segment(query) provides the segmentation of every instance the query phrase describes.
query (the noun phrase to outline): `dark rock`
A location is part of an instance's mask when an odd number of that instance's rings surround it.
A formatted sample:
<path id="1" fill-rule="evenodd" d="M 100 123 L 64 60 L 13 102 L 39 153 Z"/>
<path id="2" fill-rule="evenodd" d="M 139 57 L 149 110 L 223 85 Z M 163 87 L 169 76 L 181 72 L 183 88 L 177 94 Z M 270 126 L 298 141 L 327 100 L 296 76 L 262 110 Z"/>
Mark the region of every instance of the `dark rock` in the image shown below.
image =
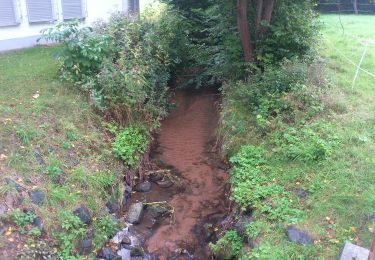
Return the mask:
<path id="1" fill-rule="evenodd" d="M 162 180 L 164 176 L 163 172 L 159 171 L 156 171 L 149 174 L 149 180 L 152 182 L 156 182 Z"/>
<path id="2" fill-rule="evenodd" d="M 126 203 L 128 202 L 131 197 L 131 194 L 132 190 L 130 186 L 126 185 L 125 184 L 125 188 L 122 198 L 122 207 L 125 207 Z"/>
<path id="3" fill-rule="evenodd" d="M 45 165 L 45 161 L 43 159 L 41 155 L 38 151 L 35 151 L 34 153 L 36 161 L 37 161 L 39 165 Z"/>
<path id="4" fill-rule="evenodd" d="M 127 211 L 126 221 L 132 224 L 139 224 L 142 218 L 143 212 L 143 203 L 139 202 L 137 203 L 135 203 L 130 206 L 128 212 Z"/>
<path id="5" fill-rule="evenodd" d="M 143 219 L 142 222 L 145 226 L 146 227 L 150 229 L 154 228 L 153 227 L 156 223 L 156 219 L 151 216 L 152 215 L 146 214 Z"/>
<path id="6" fill-rule="evenodd" d="M 32 202 L 37 205 L 41 206 L 43 203 L 45 199 L 45 195 L 44 192 L 40 191 L 29 191 L 28 193 Z"/>
<path id="7" fill-rule="evenodd" d="M 128 237 L 130 236 L 124 235 L 122 239 L 121 244 L 125 244 L 130 245 L 131 243 L 131 239 Z"/>
<path id="8" fill-rule="evenodd" d="M 214 230 L 214 226 L 210 223 L 205 223 L 203 226 L 205 241 L 208 242 L 215 240 L 217 239 L 213 239 L 216 237 L 216 232 Z"/>
<path id="9" fill-rule="evenodd" d="M 293 242 L 306 245 L 308 244 L 312 244 L 313 242 L 313 240 L 310 235 L 306 232 L 299 229 L 294 226 L 289 226 L 287 229 L 287 233 L 288 239 L 292 242 Z"/>
<path id="10" fill-rule="evenodd" d="M 50 153 L 54 153 L 55 149 L 50 145 L 48 147 L 48 152 Z"/>
<path id="11" fill-rule="evenodd" d="M 119 209 L 119 204 L 117 200 L 114 196 L 111 196 L 109 200 L 107 201 L 106 206 L 107 207 L 110 214 L 117 212 Z"/>
<path id="12" fill-rule="evenodd" d="M 165 177 L 161 180 L 156 182 L 158 186 L 164 188 L 168 188 L 172 186 L 173 184 L 173 182 L 167 177 Z"/>
<path id="13" fill-rule="evenodd" d="M 162 205 L 152 205 L 147 207 L 147 213 L 151 216 L 156 219 L 159 219 L 164 216 L 169 215 L 169 212 L 167 208 Z"/>
<path id="14" fill-rule="evenodd" d="M 222 170 L 227 171 L 229 170 L 229 166 L 223 162 L 219 162 L 217 165 L 218 168 Z"/>
<path id="15" fill-rule="evenodd" d="M 8 186 L 13 187 L 18 191 L 16 192 L 21 192 L 25 189 L 22 186 L 12 179 L 10 178 L 5 178 L 5 180 Z"/>
<path id="16" fill-rule="evenodd" d="M 87 255 L 91 253 L 93 249 L 93 238 L 92 234 L 88 234 L 85 238 L 80 241 L 78 245 L 78 251 L 80 255 Z"/>
<path id="17" fill-rule="evenodd" d="M 135 247 L 131 249 L 130 256 L 133 257 L 139 257 L 143 256 L 144 252 L 143 248 L 141 247 Z"/>
<path id="18" fill-rule="evenodd" d="M 237 222 L 235 223 L 234 228 L 237 232 L 237 234 L 243 237 L 245 236 L 246 226 L 252 222 L 250 217 L 246 216 L 241 216 Z"/>
<path id="19" fill-rule="evenodd" d="M 82 205 L 78 206 L 73 212 L 73 214 L 79 218 L 84 223 L 88 225 L 91 223 L 92 219 L 89 211 L 86 206 Z"/>
<path id="20" fill-rule="evenodd" d="M 120 256 L 116 254 L 116 252 L 111 249 L 113 248 L 105 247 L 102 251 L 98 256 L 100 257 L 98 258 L 102 258 L 106 260 L 121 260 L 121 257 Z"/>
<path id="21" fill-rule="evenodd" d="M 150 191 L 151 187 L 151 183 L 147 181 L 143 182 L 138 184 L 134 187 L 135 191 L 140 192 L 146 192 Z"/>
<path id="22" fill-rule="evenodd" d="M 301 199 L 305 199 L 307 195 L 305 191 L 306 190 L 300 189 L 293 189 L 295 190 L 291 190 L 296 194 L 297 197 Z"/>
<path id="23" fill-rule="evenodd" d="M 43 227 L 42 220 L 40 217 L 35 217 L 32 222 L 32 225 L 42 231 Z"/>
<path id="24" fill-rule="evenodd" d="M 373 215 L 368 216 L 368 220 L 371 221 L 375 221 L 375 214 L 371 214 Z"/>

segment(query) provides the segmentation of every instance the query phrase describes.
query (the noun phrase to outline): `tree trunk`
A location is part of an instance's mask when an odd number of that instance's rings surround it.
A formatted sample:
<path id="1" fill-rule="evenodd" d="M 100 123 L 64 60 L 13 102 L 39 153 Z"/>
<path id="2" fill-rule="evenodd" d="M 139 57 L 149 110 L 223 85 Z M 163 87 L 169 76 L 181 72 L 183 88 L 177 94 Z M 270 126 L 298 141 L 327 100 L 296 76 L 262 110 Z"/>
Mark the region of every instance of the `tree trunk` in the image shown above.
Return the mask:
<path id="1" fill-rule="evenodd" d="M 353 2 L 354 13 L 357 14 L 358 14 L 358 11 L 357 0 L 353 0 L 352 2 Z"/>
<path id="2" fill-rule="evenodd" d="M 246 0 L 237 0 L 237 25 L 240 38 L 243 50 L 244 58 L 244 62 L 249 62 L 253 60 L 254 56 L 254 52 L 250 37 L 249 27 L 248 23 L 247 14 L 247 7 L 248 1 Z"/>
<path id="3" fill-rule="evenodd" d="M 260 23 L 262 18 L 263 6 L 263 0 L 258 0 L 257 3 L 256 9 L 255 26 L 256 35 L 258 36 L 260 28 Z"/>
<path id="4" fill-rule="evenodd" d="M 267 33 L 268 29 L 269 30 L 272 17 L 272 15 L 274 7 L 274 0 L 264 0 L 263 7 L 262 17 L 262 21 L 264 21 L 268 24 L 266 25 L 261 27 L 261 30 L 260 35 L 262 36 Z"/>

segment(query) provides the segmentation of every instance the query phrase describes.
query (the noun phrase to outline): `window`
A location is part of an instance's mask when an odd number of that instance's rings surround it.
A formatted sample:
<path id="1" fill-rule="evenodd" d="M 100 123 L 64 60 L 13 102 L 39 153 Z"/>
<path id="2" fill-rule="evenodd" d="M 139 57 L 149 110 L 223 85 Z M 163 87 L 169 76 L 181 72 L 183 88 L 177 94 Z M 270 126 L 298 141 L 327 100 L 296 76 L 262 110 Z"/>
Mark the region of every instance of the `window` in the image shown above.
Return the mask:
<path id="1" fill-rule="evenodd" d="M 62 4 L 63 18 L 64 20 L 73 19 L 78 19 L 83 18 L 85 17 L 82 4 L 82 0 L 62 0 Z"/>
<path id="2" fill-rule="evenodd" d="M 30 23 L 46 22 L 53 21 L 54 19 L 52 1 L 50 0 L 28 0 L 26 1 L 27 3 L 28 19 Z"/>
<path id="3" fill-rule="evenodd" d="M 16 14 L 15 9 L 14 0 L 0 0 L 0 27 L 3 26 L 10 26 L 19 24 L 17 17 L 16 19 Z"/>

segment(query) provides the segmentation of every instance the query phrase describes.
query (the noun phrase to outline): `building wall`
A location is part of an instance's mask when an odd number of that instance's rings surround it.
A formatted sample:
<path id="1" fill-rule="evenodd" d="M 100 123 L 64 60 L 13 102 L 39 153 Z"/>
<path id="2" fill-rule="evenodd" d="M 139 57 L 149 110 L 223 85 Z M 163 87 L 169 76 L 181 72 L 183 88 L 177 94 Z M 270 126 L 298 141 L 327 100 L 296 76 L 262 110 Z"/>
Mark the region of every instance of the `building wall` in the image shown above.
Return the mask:
<path id="1" fill-rule="evenodd" d="M 63 17 L 61 4 L 61 0 L 52 0 L 55 21 L 51 22 L 36 24 L 29 24 L 26 0 L 15 0 L 16 6 L 16 12 L 19 19 L 19 25 L 4 27 L 0 27 L 0 51 L 4 51 L 22 48 L 30 47 L 36 44 L 36 40 L 39 38 L 41 29 L 52 27 L 53 25 L 63 21 Z M 107 20 L 110 16 L 111 13 L 118 11 L 128 11 L 128 0 L 83 0 L 83 8 L 86 15 L 84 23 L 88 25 L 97 20 Z"/>

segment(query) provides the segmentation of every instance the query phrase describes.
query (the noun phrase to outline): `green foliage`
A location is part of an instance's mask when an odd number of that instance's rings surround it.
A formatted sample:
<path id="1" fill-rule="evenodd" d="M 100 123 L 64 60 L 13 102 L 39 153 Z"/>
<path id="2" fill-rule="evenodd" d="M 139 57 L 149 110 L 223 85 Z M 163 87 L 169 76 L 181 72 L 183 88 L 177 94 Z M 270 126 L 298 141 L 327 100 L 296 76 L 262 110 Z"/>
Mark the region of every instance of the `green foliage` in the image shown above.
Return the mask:
<path id="1" fill-rule="evenodd" d="M 123 160 L 125 164 L 131 167 L 136 167 L 139 163 L 142 155 L 146 150 L 147 144 L 148 146 L 148 141 L 147 137 L 144 132 L 140 128 L 136 127 L 127 127 L 122 130 L 116 137 L 115 141 L 113 144 L 113 151 L 117 156 Z"/>
<path id="2" fill-rule="evenodd" d="M 273 139 L 275 143 L 274 152 L 280 156 L 287 159 L 303 161 L 319 161 L 324 160 L 330 157 L 335 149 L 338 147 L 339 137 L 333 133 L 332 126 L 328 123 L 324 121 L 320 121 L 307 125 L 303 125 L 299 128 L 287 127 L 281 131 L 275 133 Z"/>
<path id="3" fill-rule="evenodd" d="M 24 227 L 30 224 L 31 224 L 35 217 L 35 214 L 29 211 L 27 212 L 23 212 L 19 210 L 21 209 L 15 209 L 12 213 L 12 218 L 16 225 L 20 227 Z"/>
<path id="4" fill-rule="evenodd" d="M 54 236 L 58 239 L 59 243 L 59 254 L 63 259 L 68 258 L 72 256 L 75 243 L 77 239 L 82 238 L 85 234 L 86 230 L 85 225 L 78 217 L 67 211 L 62 211 L 60 214 L 60 219 L 62 231 L 54 234 Z"/>
<path id="5" fill-rule="evenodd" d="M 28 233 L 30 236 L 35 237 L 40 237 L 41 235 L 41 230 L 39 228 L 35 227 L 33 227 Z"/>
<path id="6" fill-rule="evenodd" d="M 94 221 L 93 225 L 94 233 L 94 237 L 93 241 L 96 248 L 99 248 L 105 243 L 116 233 L 116 229 L 118 225 L 118 223 L 113 220 L 110 215 L 106 215 L 98 218 Z"/>
<path id="7" fill-rule="evenodd" d="M 81 28 L 76 21 L 60 24 L 55 27 L 44 31 L 44 38 L 63 43 L 63 50 L 58 55 L 62 63 L 61 68 L 63 78 L 73 83 L 80 89 L 88 93 L 93 104 L 102 111 L 111 116 L 121 124 L 139 122 L 155 127 L 161 118 L 166 115 L 168 82 L 172 73 L 180 62 L 186 45 L 186 34 L 182 27 L 185 22 L 184 18 L 174 11 L 165 7 L 158 17 L 149 16 L 145 19 L 133 19 L 121 14 L 114 14 L 107 24 L 99 23 L 93 28 L 85 27 Z"/>
<path id="8" fill-rule="evenodd" d="M 27 145 L 37 136 L 37 132 L 33 128 L 29 127 L 22 128 L 17 126 L 15 130 L 15 133 L 17 137 L 21 140 L 23 144 Z"/>
<path id="9" fill-rule="evenodd" d="M 210 243 L 210 248 L 212 252 L 217 259 L 223 259 L 228 260 L 238 256 L 242 248 L 242 241 L 240 237 L 238 235 L 236 231 L 232 230 L 227 232 L 226 232 L 223 237 L 220 238 L 216 243 L 217 244 Z"/>

